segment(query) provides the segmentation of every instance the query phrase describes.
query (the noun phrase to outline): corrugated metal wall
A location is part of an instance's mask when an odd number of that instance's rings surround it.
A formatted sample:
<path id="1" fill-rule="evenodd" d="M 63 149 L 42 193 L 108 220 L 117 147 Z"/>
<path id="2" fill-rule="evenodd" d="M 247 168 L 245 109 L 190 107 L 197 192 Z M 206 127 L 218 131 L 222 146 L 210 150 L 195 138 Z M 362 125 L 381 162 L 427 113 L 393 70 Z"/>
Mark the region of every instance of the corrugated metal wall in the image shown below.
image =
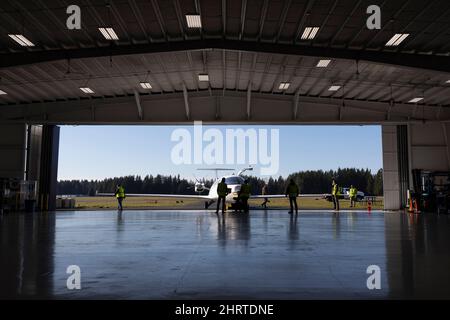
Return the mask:
<path id="1" fill-rule="evenodd" d="M 24 178 L 24 173 L 26 146 L 26 128 L 24 124 L 5 125 L 1 124 L 0 129 L 0 177 L 22 179 Z"/>
<path id="2" fill-rule="evenodd" d="M 401 207 L 400 198 L 399 165 L 398 159 L 397 126 L 395 125 L 382 125 L 382 141 L 383 163 L 383 179 L 384 201 L 385 210 L 396 210 Z"/>
<path id="3" fill-rule="evenodd" d="M 417 123 L 408 125 L 410 129 L 411 151 L 411 169 L 417 169 L 441 171 L 446 171 L 450 170 L 449 150 L 448 141 L 449 125 L 446 123 L 426 123 L 420 124 Z"/>

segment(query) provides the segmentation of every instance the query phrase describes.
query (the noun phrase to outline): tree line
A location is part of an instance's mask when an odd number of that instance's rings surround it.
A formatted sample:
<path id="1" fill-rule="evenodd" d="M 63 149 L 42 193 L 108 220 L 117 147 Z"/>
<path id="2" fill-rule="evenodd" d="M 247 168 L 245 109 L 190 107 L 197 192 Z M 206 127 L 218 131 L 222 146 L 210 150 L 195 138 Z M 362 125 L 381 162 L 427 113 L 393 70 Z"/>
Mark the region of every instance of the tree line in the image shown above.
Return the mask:
<path id="1" fill-rule="evenodd" d="M 268 186 L 269 194 L 284 194 L 287 185 L 291 177 L 297 183 L 301 192 L 305 194 L 328 193 L 331 191 L 331 182 L 334 177 L 341 187 L 348 187 L 353 184 L 358 190 L 362 191 L 367 195 L 374 195 L 379 196 L 383 194 L 383 186 L 382 169 L 373 175 L 369 169 L 343 168 L 343 169 L 324 171 L 320 170 L 310 171 L 302 171 L 291 174 L 286 178 L 281 177 L 275 178 L 263 179 L 259 177 L 247 176 L 252 187 L 252 194 L 260 194 L 264 181 Z M 124 186 L 127 193 L 187 194 L 195 194 L 194 185 L 194 181 L 188 180 L 179 176 L 166 176 L 157 174 L 156 176 L 148 175 L 144 177 L 131 175 L 122 177 L 109 178 L 101 180 L 66 180 L 58 181 L 57 188 L 57 194 L 62 195 L 86 195 L 93 196 L 97 193 L 110 193 L 115 191 L 117 185 L 120 184 Z M 214 180 L 210 179 L 203 179 L 202 181 L 207 186 L 211 186 Z"/>

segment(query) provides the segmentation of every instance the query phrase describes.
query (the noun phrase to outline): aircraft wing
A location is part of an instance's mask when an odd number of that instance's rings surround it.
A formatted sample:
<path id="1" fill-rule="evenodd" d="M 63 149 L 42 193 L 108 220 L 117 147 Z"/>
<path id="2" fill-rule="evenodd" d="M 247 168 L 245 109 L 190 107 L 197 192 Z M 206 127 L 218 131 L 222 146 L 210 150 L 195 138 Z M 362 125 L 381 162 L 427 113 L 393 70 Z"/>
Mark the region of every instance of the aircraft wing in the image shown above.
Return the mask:
<path id="1" fill-rule="evenodd" d="M 251 199 L 258 198 L 262 199 L 267 198 L 287 198 L 286 195 L 282 194 L 274 194 L 270 195 L 251 195 L 250 197 Z M 299 197 L 302 198 L 323 198 L 323 194 L 301 194 L 297 196 Z"/>
<path id="2" fill-rule="evenodd" d="M 174 198 L 195 199 L 204 199 L 211 200 L 211 198 L 207 195 L 191 195 L 171 194 L 126 194 L 126 197 L 153 197 Z M 106 197 L 110 196 L 111 197 L 116 195 L 113 193 L 97 193 L 96 196 L 101 196 Z"/>

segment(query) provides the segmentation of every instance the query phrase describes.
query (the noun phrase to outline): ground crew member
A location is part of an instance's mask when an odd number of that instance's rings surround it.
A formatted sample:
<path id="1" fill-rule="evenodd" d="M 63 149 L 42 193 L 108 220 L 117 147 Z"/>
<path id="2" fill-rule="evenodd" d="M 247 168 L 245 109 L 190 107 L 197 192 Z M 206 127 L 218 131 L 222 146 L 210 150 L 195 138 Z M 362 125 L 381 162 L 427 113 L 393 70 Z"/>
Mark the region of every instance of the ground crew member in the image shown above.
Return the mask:
<path id="1" fill-rule="evenodd" d="M 118 203 L 118 208 L 119 210 L 123 210 L 122 202 L 125 197 L 125 191 L 124 187 L 119 184 L 116 189 L 115 195 L 117 199 Z"/>
<path id="2" fill-rule="evenodd" d="M 338 210 L 339 212 L 339 187 L 335 180 L 333 178 L 332 185 L 332 197 L 334 208 L 334 210 Z"/>
<path id="3" fill-rule="evenodd" d="M 250 196 L 251 192 L 251 187 L 247 179 L 246 179 L 242 185 L 238 196 L 244 209 L 244 212 L 248 214 L 249 210 L 248 200 Z"/>
<path id="4" fill-rule="evenodd" d="M 357 189 L 352 185 L 351 185 L 349 190 L 350 206 L 350 207 L 354 207 L 356 206 L 357 194 Z"/>
<path id="5" fill-rule="evenodd" d="M 226 197 L 228 193 L 228 187 L 226 183 L 225 182 L 225 178 L 222 178 L 220 183 L 218 184 L 217 189 L 218 198 L 217 205 L 216 214 L 218 214 L 220 206 L 221 201 L 222 203 L 222 213 L 224 213 L 226 209 Z"/>
<path id="6" fill-rule="evenodd" d="M 297 198 L 299 194 L 299 189 L 297 185 L 292 178 L 286 189 L 285 195 L 288 196 L 289 196 L 290 208 L 289 214 L 292 214 L 293 212 L 294 206 L 295 204 L 295 211 L 297 215 L 298 213 L 298 211 Z"/>
<path id="7" fill-rule="evenodd" d="M 266 183 L 264 181 L 262 188 L 261 194 L 263 195 L 267 195 L 268 193 L 268 187 Z M 266 197 L 264 197 L 264 202 L 260 205 L 264 208 L 267 208 L 267 203 L 270 202 L 268 198 Z"/>

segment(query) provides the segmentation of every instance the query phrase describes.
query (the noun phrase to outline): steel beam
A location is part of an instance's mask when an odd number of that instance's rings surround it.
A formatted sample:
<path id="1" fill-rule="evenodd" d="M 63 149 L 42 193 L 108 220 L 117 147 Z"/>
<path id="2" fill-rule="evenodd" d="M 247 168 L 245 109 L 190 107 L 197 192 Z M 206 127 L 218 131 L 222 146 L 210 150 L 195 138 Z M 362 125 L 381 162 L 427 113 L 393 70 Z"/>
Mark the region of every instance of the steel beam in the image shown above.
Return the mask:
<path id="1" fill-rule="evenodd" d="M 0 54 L 0 68 L 66 59 L 77 59 L 82 58 L 155 53 L 213 49 L 217 49 L 241 51 L 306 56 L 365 61 L 384 64 L 446 72 L 450 72 L 450 58 L 446 56 L 424 54 L 402 53 L 383 51 L 376 51 L 307 46 L 301 46 L 290 44 L 269 43 L 240 40 L 218 39 L 205 39 L 201 40 L 178 41 L 159 43 L 124 45 L 116 45 L 105 47 L 97 47 L 77 49 L 53 50 L 6 53 Z"/>
<path id="2" fill-rule="evenodd" d="M 185 109 L 186 115 L 186 119 L 189 120 L 190 118 L 190 111 L 188 95 L 187 89 L 185 84 L 183 84 L 183 94 Z"/>
<path id="3" fill-rule="evenodd" d="M 139 119 L 142 120 L 143 120 L 143 111 L 141 105 L 140 99 L 140 95 L 138 91 L 136 90 L 134 90 L 134 94 L 137 108 L 138 112 Z"/>

